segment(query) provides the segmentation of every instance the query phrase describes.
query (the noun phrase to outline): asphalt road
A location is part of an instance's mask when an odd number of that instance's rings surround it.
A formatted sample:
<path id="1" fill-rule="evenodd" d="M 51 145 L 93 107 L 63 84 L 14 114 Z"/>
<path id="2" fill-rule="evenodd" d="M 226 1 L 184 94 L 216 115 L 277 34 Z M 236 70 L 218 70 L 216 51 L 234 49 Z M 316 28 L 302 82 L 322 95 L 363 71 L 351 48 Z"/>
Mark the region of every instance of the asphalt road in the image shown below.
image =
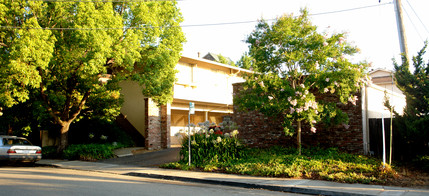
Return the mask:
<path id="1" fill-rule="evenodd" d="M 152 167 L 156 167 L 162 164 L 172 162 L 179 161 L 180 159 L 179 152 L 180 154 L 180 148 L 167 148 L 169 149 L 165 149 L 157 151 L 150 152 L 123 157 L 114 158 L 100 161 L 101 163 L 105 163 L 123 165 L 131 165 L 135 166 Z"/>
<path id="2" fill-rule="evenodd" d="M 49 167 L 24 167 L 0 166 L 0 195 L 14 196 L 29 195 L 37 196 L 42 195 L 46 196 L 55 195 L 67 196 L 72 195 L 98 196 L 123 195 L 131 196 L 136 195 L 142 196 L 147 195 L 173 195 L 177 196 L 202 195 L 212 196 L 233 195 L 241 196 L 242 195 L 259 195 L 263 196 L 274 195 L 298 195 L 288 193 L 249 189 L 224 186 L 190 183 L 153 179 L 88 171 L 73 170 Z"/>

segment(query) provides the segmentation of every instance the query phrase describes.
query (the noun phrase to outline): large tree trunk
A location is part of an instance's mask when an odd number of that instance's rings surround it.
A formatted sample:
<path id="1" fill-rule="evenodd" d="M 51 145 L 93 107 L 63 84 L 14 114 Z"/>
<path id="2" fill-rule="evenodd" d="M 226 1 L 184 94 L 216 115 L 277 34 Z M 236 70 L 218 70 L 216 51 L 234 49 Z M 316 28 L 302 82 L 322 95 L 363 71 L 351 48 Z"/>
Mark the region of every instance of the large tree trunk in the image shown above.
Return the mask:
<path id="1" fill-rule="evenodd" d="M 302 148 L 301 139 L 301 121 L 296 122 L 298 123 L 297 134 L 298 152 L 300 156 L 301 154 L 301 146 Z"/>
<path id="2" fill-rule="evenodd" d="M 62 153 L 64 150 L 68 145 L 68 133 L 71 122 L 71 121 L 69 122 L 62 122 L 60 125 L 60 142 L 57 149 L 57 153 Z"/>

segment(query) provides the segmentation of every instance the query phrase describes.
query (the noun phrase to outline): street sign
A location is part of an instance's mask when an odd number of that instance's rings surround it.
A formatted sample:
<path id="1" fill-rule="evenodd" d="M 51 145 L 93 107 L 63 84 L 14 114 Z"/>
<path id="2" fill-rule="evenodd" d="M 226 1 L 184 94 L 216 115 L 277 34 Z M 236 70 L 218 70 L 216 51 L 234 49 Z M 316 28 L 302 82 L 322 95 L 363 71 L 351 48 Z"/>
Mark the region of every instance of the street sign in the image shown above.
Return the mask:
<path id="1" fill-rule="evenodd" d="M 189 114 L 195 114 L 195 106 L 193 102 L 190 102 L 189 105 Z"/>

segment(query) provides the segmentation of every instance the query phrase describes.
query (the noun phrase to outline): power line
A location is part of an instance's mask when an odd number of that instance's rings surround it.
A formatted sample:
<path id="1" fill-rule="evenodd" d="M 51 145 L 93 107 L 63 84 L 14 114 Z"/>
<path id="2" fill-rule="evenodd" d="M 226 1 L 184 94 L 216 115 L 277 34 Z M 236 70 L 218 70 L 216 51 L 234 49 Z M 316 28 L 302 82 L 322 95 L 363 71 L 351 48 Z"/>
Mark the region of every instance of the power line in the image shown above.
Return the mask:
<path id="1" fill-rule="evenodd" d="M 417 28 L 410 16 L 407 11 L 402 4 L 403 9 L 405 12 L 412 25 L 419 36 L 422 42 L 423 41 L 424 41 Z"/>
<path id="2" fill-rule="evenodd" d="M 180 28 L 193 27 L 214 26 L 231 25 L 240 24 L 255 23 L 259 21 L 257 20 L 254 20 L 250 21 L 245 21 L 227 22 L 223 23 L 193 24 L 189 25 L 171 26 L 164 26 L 166 27 L 158 26 L 148 26 L 130 27 L 126 28 L 122 27 L 114 28 L 53 28 L 45 27 L 47 28 L 38 27 L 40 28 L 32 27 L 27 27 L 7 26 L 0 26 L 0 28 L 7 29 L 32 29 L 55 30 L 112 30 L 125 29 L 123 30 L 130 29 L 134 29 L 157 28 L 175 28 L 182 27 Z M 311 16 L 315 16 L 320 15 L 333 14 L 343 12 L 369 8 L 374 7 L 382 6 L 390 4 L 392 4 L 392 2 L 388 3 L 386 3 L 367 6 L 353 8 L 341 10 L 311 14 L 308 15 Z M 31 1 L 55 1 L 53 0 L 28 0 Z M 73 0 L 59 0 L 56 2 L 61 1 L 65 1 L 70 2 Z M 269 20 L 264 20 L 267 21 L 274 21 L 278 19 L 267 19 Z M 103 2 L 101 1 L 86 1 L 89 2 Z M 115 2 L 123 2 L 125 1 L 113 1 Z M 75 0 L 72 2 L 80 2 Z"/>
<path id="3" fill-rule="evenodd" d="M 310 16 L 322 15 L 338 13 L 343 12 L 352 11 L 356 10 L 369 8 L 382 6 L 390 4 L 392 4 L 392 2 L 390 2 L 388 3 L 379 4 L 373 5 L 365 6 L 353 8 L 341 10 L 327 12 L 312 14 Z"/>
<path id="4" fill-rule="evenodd" d="M 425 29 L 428 34 L 429 32 L 429 31 L 425 24 L 423 23 L 419 16 L 416 12 L 413 7 L 409 2 L 408 0 L 406 0 L 406 1 L 416 16 L 419 20 L 422 25 Z"/>

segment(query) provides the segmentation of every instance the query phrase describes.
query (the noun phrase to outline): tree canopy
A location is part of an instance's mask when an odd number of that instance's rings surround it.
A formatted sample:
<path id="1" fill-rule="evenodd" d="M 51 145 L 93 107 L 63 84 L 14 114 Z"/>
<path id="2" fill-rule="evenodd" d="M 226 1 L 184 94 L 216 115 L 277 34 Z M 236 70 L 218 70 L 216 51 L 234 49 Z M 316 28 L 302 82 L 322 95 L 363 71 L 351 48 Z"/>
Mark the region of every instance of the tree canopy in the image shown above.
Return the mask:
<path id="1" fill-rule="evenodd" d="M 317 27 L 311 24 L 306 10 L 302 10 L 300 16 L 285 15 L 279 18 L 271 25 L 262 19 L 247 39 L 249 46 L 249 56 L 253 59 L 251 65 L 255 73 L 247 77 L 239 96 L 233 102 L 242 108 L 256 110 L 269 115 L 282 115 L 284 119 L 284 127 L 286 134 L 291 135 L 297 131 L 298 145 L 301 146 L 301 122 L 309 123 L 312 132 L 316 132 L 315 124 L 322 120 L 328 124 L 334 121 L 347 123 L 347 116 L 338 109 L 335 103 L 324 102 L 316 100 L 315 93 L 328 94 L 335 94 L 342 103 L 355 103 L 358 98 L 354 95 L 367 81 L 365 71 L 368 65 L 366 62 L 352 63 L 346 58 L 356 53 L 358 49 L 346 42 L 346 36 L 342 33 L 334 33 L 330 35 L 317 32 Z"/>
<path id="2" fill-rule="evenodd" d="M 54 123 L 61 125 L 62 138 L 60 147 L 64 148 L 67 143 L 66 133 L 70 124 L 84 111 L 88 114 L 99 112 L 106 116 L 114 116 L 118 114 L 121 100 L 118 82 L 127 79 L 137 81 L 143 88 L 143 94 L 162 104 L 172 100 L 172 90 L 175 79 L 175 66 L 179 59 L 185 38 L 179 25 L 183 19 L 174 1 L 125 1 L 121 2 L 85 1 L 36 1 L 15 0 L 0 2 L 0 104 L 5 107 L 9 107 L 25 101 L 29 98 L 30 93 L 35 93 L 40 101 L 42 110 L 52 118 Z"/>
<path id="3" fill-rule="evenodd" d="M 395 139 L 393 141 L 401 146 L 401 148 L 395 151 L 401 152 L 401 156 L 408 158 L 415 158 L 414 155 L 428 155 L 429 149 L 429 132 L 427 128 L 429 121 L 429 61 L 425 62 L 424 57 L 428 43 L 426 41 L 424 47 L 412 59 L 414 71 L 410 71 L 410 64 L 408 60 L 405 56 L 402 56 L 402 60 L 401 65 L 394 61 L 395 75 L 395 80 L 396 84 L 406 97 L 406 106 L 404 109 L 404 114 L 401 116 L 396 113 L 395 123 L 397 128 L 394 133 Z"/>
<path id="4" fill-rule="evenodd" d="M 423 58 L 426 52 L 427 44 L 426 41 L 424 46 L 418 53 L 418 55 L 413 57 L 412 62 L 413 60 L 414 71 L 415 72 L 411 73 L 409 63 L 407 58 L 403 57 L 401 65 L 394 61 L 395 75 L 396 83 L 399 89 L 403 92 L 406 97 L 406 105 L 405 114 L 412 116 L 429 116 L 429 61 L 426 65 Z"/>

